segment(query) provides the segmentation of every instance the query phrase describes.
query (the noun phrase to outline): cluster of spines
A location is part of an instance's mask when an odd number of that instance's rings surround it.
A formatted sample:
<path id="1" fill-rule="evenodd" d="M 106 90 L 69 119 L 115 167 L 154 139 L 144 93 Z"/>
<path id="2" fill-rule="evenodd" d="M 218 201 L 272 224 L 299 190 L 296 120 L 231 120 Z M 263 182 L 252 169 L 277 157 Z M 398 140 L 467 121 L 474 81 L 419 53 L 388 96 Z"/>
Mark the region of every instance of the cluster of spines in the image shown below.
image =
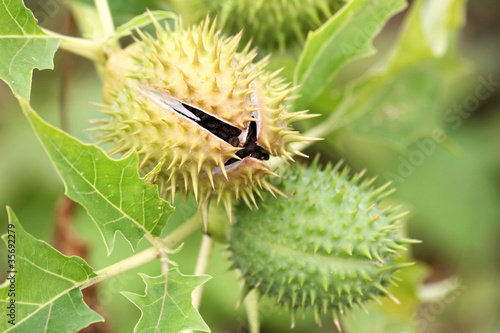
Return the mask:
<path id="1" fill-rule="evenodd" d="M 142 53 L 148 53 L 152 47 L 156 50 L 154 57 L 148 60 L 154 63 L 158 63 L 162 65 L 165 71 L 165 78 L 158 84 L 159 88 L 167 91 L 170 95 L 199 107 L 215 115 L 219 118 L 240 128 L 245 128 L 250 121 L 255 121 L 251 117 L 252 110 L 246 101 L 252 90 L 249 86 L 261 73 L 255 71 L 251 63 L 256 55 L 255 51 L 249 51 L 249 46 L 241 52 L 237 52 L 242 34 L 241 33 L 229 39 L 220 38 L 220 32 L 215 32 L 215 20 L 209 29 L 208 18 L 205 23 L 199 27 L 195 34 L 191 28 L 185 29 L 177 28 L 178 34 L 158 35 L 159 42 L 155 42 L 151 37 L 142 36 L 143 45 L 150 43 Z M 149 83 L 155 85 L 155 81 Z"/>
<path id="2" fill-rule="evenodd" d="M 218 201 L 223 200 L 226 208 L 229 212 L 233 197 L 242 197 L 246 203 L 255 202 L 254 194 L 261 195 L 258 187 L 273 192 L 273 187 L 264 177 L 274 174 L 262 163 L 248 163 L 238 168 L 239 174 L 227 172 L 224 162 L 231 158 L 240 159 L 235 154 L 238 149 L 183 119 L 173 116 L 166 118 L 154 103 L 137 92 L 143 87 L 161 92 L 206 111 L 220 119 L 241 129 L 246 128 L 251 121 L 256 121 L 252 116 L 252 112 L 260 112 L 261 118 L 259 144 L 272 154 L 292 159 L 291 154 L 301 154 L 289 146 L 294 142 L 313 140 L 287 128 L 292 122 L 312 117 L 304 111 L 291 113 L 286 110 L 285 100 L 293 90 L 278 77 L 279 71 L 269 74 L 264 71 L 268 58 L 252 63 L 257 54 L 248 43 L 242 51 L 238 50 L 242 33 L 230 38 L 221 37 L 215 23 L 210 24 L 208 19 L 196 29 L 183 29 L 180 22 L 172 32 L 167 24 L 164 29 L 154 20 L 157 35 L 156 39 L 140 31 L 135 43 L 111 57 L 105 75 L 103 94 L 105 102 L 102 112 L 111 116 L 111 120 L 98 122 L 103 125 L 94 129 L 105 132 L 99 138 L 104 142 L 115 142 L 109 154 L 126 154 L 134 150 L 138 152 L 142 169 L 147 172 L 161 164 L 161 171 L 157 176 L 165 191 L 169 192 L 173 201 L 177 187 L 186 194 L 193 193 L 201 205 L 207 206 L 210 194 L 216 190 Z M 258 102 L 256 106 L 252 101 L 256 95 Z M 216 169 L 220 170 L 218 175 L 212 174 Z"/>
<path id="3" fill-rule="evenodd" d="M 292 146 L 295 142 L 307 142 L 319 140 L 318 138 L 308 137 L 302 135 L 297 131 L 292 130 L 288 127 L 295 122 L 319 116 L 318 114 L 312 114 L 307 111 L 292 112 L 288 112 L 289 105 L 284 103 L 287 99 L 294 98 L 293 93 L 298 87 L 290 87 L 282 82 L 281 78 L 275 78 L 282 71 L 279 70 L 257 82 L 267 94 L 265 96 L 256 95 L 263 111 L 261 114 L 261 131 L 259 139 L 262 146 L 266 148 L 271 154 L 282 156 L 293 162 L 293 155 L 308 157 Z"/>
<path id="4" fill-rule="evenodd" d="M 290 197 L 290 202 L 280 199 L 263 203 L 259 213 L 254 215 L 243 207 L 238 208 L 237 223 L 233 226 L 230 237 L 230 247 L 233 263 L 232 268 L 241 269 L 245 283 L 244 297 L 250 289 L 256 289 L 290 310 L 293 316 L 297 308 L 313 307 L 317 321 L 321 312 L 332 312 L 338 323 L 337 315 L 357 305 L 364 309 L 364 303 L 369 300 L 378 301 L 379 295 L 392 297 L 385 287 L 394 283 L 393 272 L 410 264 L 393 262 L 400 251 L 407 249 L 402 245 L 416 241 L 398 235 L 399 221 L 406 214 L 397 214 L 398 208 L 380 208 L 380 201 L 392 192 L 388 184 L 376 189 L 370 188 L 374 180 L 361 181 L 363 172 L 348 180 L 348 168 L 339 173 L 339 166 L 317 170 L 316 161 L 308 170 L 297 166 L 284 175 L 277 187 Z"/>
<path id="5" fill-rule="evenodd" d="M 270 50 L 277 49 L 284 50 L 289 46 L 304 42 L 308 31 L 318 28 L 341 7 L 344 1 L 330 0 L 289 0 L 269 1 L 239 0 L 225 1 L 220 0 L 207 2 L 207 7 L 219 14 L 221 18 L 221 26 L 228 31 L 236 31 L 245 28 L 254 39 L 258 45 Z"/>

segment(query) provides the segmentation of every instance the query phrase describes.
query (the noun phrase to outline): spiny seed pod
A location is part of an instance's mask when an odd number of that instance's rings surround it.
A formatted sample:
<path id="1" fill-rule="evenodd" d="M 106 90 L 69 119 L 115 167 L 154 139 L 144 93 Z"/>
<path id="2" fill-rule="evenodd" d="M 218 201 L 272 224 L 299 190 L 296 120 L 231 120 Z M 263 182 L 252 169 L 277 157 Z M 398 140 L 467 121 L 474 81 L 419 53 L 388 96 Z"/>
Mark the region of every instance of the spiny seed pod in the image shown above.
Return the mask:
<path id="1" fill-rule="evenodd" d="M 265 197 L 258 213 L 242 206 L 235 210 L 235 222 L 232 226 L 229 237 L 229 247 L 233 268 L 241 271 L 245 286 L 243 297 L 252 289 L 256 289 L 292 312 L 292 323 L 296 309 L 312 307 L 318 322 L 320 311 L 332 313 L 338 326 L 338 315 L 356 304 L 363 308 L 366 301 L 382 296 L 391 296 L 385 287 L 394 283 L 393 273 L 408 263 L 395 263 L 400 251 L 405 250 L 403 244 L 416 242 L 398 235 L 397 230 L 401 228 L 400 219 L 405 214 L 395 215 L 396 208 L 381 208 L 380 201 L 392 192 L 386 185 L 374 190 L 370 186 L 373 181 L 361 181 L 361 173 L 348 180 L 348 168 L 339 173 L 340 163 L 334 168 L 328 166 L 323 170 L 318 169 L 317 159 L 311 167 L 294 166 L 285 172 L 276 187 L 289 196 L 271 200 Z"/>
<path id="2" fill-rule="evenodd" d="M 174 5 L 182 12 L 193 12 L 193 8 L 201 8 L 217 15 L 220 19 L 220 27 L 230 33 L 236 33 L 244 28 L 247 38 L 252 38 L 258 46 L 268 50 L 283 49 L 304 42 L 308 32 L 316 29 L 337 11 L 341 8 L 345 0 L 274 0 L 270 1 L 264 0 L 174 0 Z"/>
<path id="3" fill-rule="evenodd" d="M 311 140 L 290 129 L 290 124 L 295 121 L 312 117 L 304 112 L 289 113 L 285 99 L 294 89 L 277 77 L 279 72 L 269 73 L 265 72 L 266 60 L 252 63 L 257 54 L 247 46 L 243 51 L 237 51 L 242 34 L 232 37 L 225 37 L 215 30 L 215 22 L 210 25 L 208 20 L 196 28 L 183 29 L 179 21 L 174 31 L 155 23 L 157 39 L 138 31 L 140 39 L 123 50 L 113 53 L 108 60 L 104 74 L 103 97 L 106 105 L 101 112 L 111 115 L 110 119 L 99 121 L 103 125 L 96 129 L 105 133 L 99 136 L 103 142 L 115 143 L 109 154 L 137 152 L 140 160 L 140 168 L 145 174 L 159 166 L 157 178 L 165 195 L 169 192 L 173 201 L 177 189 L 187 194 L 193 193 L 201 206 L 206 208 L 211 194 L 215 192 L 219 201 L 223 201 L 227 211 L 231 211 L 232 198 L 241 196 L 247 202 L 254 201 L 254 193 L 260 194 L 258 187 L 273 192 L 273 187 L 264 177 L 273 174 L 263 162 L 272 154 L 292 160 L 291 154 L 301 154 L 289 146 L 295 142 Z"/>

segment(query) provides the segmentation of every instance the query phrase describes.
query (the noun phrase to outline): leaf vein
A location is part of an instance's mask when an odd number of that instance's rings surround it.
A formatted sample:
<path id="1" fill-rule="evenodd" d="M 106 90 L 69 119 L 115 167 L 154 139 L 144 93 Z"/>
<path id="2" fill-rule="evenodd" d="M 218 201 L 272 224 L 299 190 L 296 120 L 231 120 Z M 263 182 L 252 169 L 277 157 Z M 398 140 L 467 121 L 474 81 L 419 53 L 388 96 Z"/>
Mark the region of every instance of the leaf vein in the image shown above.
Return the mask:
<path id="1" fill-rule="evenodd" d="M 51 139 L 46 140 L 54 147 L 54 151 L 58 152 L 61 159 L 83 180 L 92 188 L 93 188 L 96 194 L 97 194 L 112 207 L 125 217 L 127 218 L 135 224 L 145 232 L 151 235 L 150 231 L 144 227 L 137 221 L 126 213 L 119 207 L 108 199 L 103 193 L 94 186 L 92 184 L 86 177 L 78 171 L 71 161 L 69 161 L 60 149 Z M 121 181 L 120 183 L 120 199 L 121 197 Z"/>
<path id="2" fill-rule="evenodd" d="M 11 76 L 11 70 L 13 66 L 13 63 L 16 61 L 17 57 L 21 52 L 25 48 L 29 41 L 26 40 L 24 44 L 20 47 L 12 58 L 12 59 L 9 65 L 9 70 L 7 75 Z"/>
<path id="3" fill-rule="evenodd" d="M 47 332 L 48 331 L 48 327 L 50 319 L 50 315 L 52 311 L 52 307 L 53 309 L 52 303 L 49 308 L 49 312 L 48 313 L 46 322 L 44 332 Z"/>
<path id="4" fill-rule="evenodd" d="M 76 284 L 71 287 L 68 288 L 60 293 L 56 295 L 45 303 L 46 304 L 39 304 L 39 308 L 32 312 L 28 315 L 16 323 L 16 326 L 29 319 L 48 305 L 51 305 L 59 298 L 73 290 L 79 288 L 86 283 L 89 279 L 88 277 L 86 280 Z M 7 332 L 15 328 L 15 326 L 13 326 L 6 331 L 4 332 Z"/>
<path id="5" fill-rule="evenodd" d="M 37 268 L 45 272 L 46 273 L 59 277 L 71 282 L 71 283 L 75 283 L 75 281 L 65 277 L 65 276 L 57 274 L 53 272 L 49 271 L 49 270 L 42 267 L 29 260 L 29 259 L 25 257 L 20 257 L 25 260 L 32 265 Z"/>
<path id="6" fill-rule="evenodd" d="M 6 6 L 5 5 L 6 11 L 15 23 L 21 30 L 23 33 L 23 35 L 25 35 L 25 31 L 24 30 L 19 24 L 13 16 L 8 7 Z M 19 12 L 18 13 L 19 15 Z"/>

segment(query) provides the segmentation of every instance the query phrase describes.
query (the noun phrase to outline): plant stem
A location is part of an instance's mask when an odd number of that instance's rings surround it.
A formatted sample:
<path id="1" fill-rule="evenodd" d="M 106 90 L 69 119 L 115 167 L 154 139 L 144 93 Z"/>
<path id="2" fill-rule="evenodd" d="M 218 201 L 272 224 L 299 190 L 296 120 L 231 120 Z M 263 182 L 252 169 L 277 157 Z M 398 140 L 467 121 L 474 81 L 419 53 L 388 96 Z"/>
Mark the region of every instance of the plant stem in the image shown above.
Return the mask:
<path id="1" fill-rule="evenodd" d="M 83 38 L 71 37 L 59 34 L 48 29 L 41 28 L 46 34 L 62 39 L 59 46 L 60 48 L 72 53 L 83 57 L 97 63 L 104 62 L 104 58 L 102 52 L 102 48 L 100 43 Z"/>
<path id="2" fill-rule="evenodd" d="M 161 271 L 164 276 L 165 274 L 165 279 L 169 280 L 168 279 L 169 262 L 168 255 L 165 248 L 159 250 L 159 254 L 161 265 Z"/>
<path id="3" fill-rule="evenodd" d="M 82 289 L 86 288 L 92 285 L 124 272 L 140 266 L 149 262 L 157 258 L 158 256 L 158 249 L 154 246 L 137 254 L 100 270 L 96 272 L 97 276 L 84 282 L 80 287 Z M 166 247 L 172 248 L 202 226 L 197 215 L 195 215 L 181 225 L 164 238 L 163 241 Z"/>
<path id="4" fill-rule="evenodd" d="M 206 274 L 209 269 L 215 242 L 214 242 L 213 238 L 206 234 L 204 234 L 202 239 L 197 261 L 195 269 L 194 275 L 199 275 Z M 195 289 L 192 295 L 193 299 L 192 303 L 195 308 L 199 309 L 201 302 L 204 284 Z"/>
<path id="5" fill-rule="evenodd" d="M 196 214 L 190 218 L 178 227 L 164 238 L 163 239 L 164 244 L 169 248 L 173 248 L 182 241 L 202 226 L 198 214 Z"/>
<path id="6" fill-rule="evenodd" d="M 103 281 L 109 278 L 142 265 L 151 261 L 158 257 L 158 251 L 154 246 L 133 256 L 116 263 L 96 272 L 97 276 L 93 278 L 86 281 L 81 287 L 81 289 L 87 288 L 92 285 Z"/>
<path id="7" fill-rule="evenodd" d="M 61 80 L 59 102 L 60 128 L 64 131 L 69 133 L 69 113 L 68 106 L 69 94 L 71 82 L 72 77 L 74 73 L 74 54 L 68 52 L 64 52 L 62 56 L 61 73 Z M 76 25 L 72 13 L 68 10 L 65 15 L 66 19 L 65 26 L 66 24 L 65 31 L 66 35 L 70 36 L 74 36 L 76 29 Z"/>
<path id="8" fill-rule="evenodd" d="M 206 274 L 209 269 L 215 242 L 214 242 L 213 238 L 206 234 L 204 234 L 201 243 L 200 247 L 197 261 L 195 269 L 194 275 L 199 275 Z M 195 308 L 199 309 L 205 284 L 202 284 L 195 289 L 192 293 L 192 303 Z M 193 329 L 185 332 L 186 333 L 194 333 Z"/>
<path id="9" fill-rule="evenodd" d="M 95 0 L 95 4 L 100 20 L 104 35 L 103 38 L 109 37 L 109 36 L 113 35 L 114 31 L 114 26 L 111 14 L 107 0 Z"/>
<path id="10" fill-rule="evenodd" d="M 249 328 L 251 333 L 260 333 L 260 321 L 259 317 L 258 304 L 259 299 L 256 288 L 249 292 L 245 298 L 244 303 L 247 316 L 249 324 Z"/>

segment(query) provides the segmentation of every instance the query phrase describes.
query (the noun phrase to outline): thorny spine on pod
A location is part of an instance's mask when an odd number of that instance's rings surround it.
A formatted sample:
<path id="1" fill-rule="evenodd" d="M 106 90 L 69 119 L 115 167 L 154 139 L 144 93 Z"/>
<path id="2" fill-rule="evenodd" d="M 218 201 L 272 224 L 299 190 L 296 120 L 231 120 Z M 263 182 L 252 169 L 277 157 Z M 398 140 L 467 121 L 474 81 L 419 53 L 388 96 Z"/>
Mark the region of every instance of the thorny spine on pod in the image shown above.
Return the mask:
<path id="1" fill-rule="evenodd" d="M 257 0 L 212 0 L 196 1 L 195 5 L 191 0 L 172 0 L 172 4 L 177 11 L 187 15 L 189 20 L 194 22 L 203 19 L 195 13 L 210 12 L 219 17 L 219 26 L 229 33 L 236 33 L 242 29 L 246 30 L 244 40 L 252 39 L 256 45 L 263 49 L 273 51 L 290 49 L 304 42 L 309 32 L 317 29 L 334 14 L 341 9 L 346 0 L 277 0 L 271 1 Z M 205 9 L 198 11 L 193 11 L 193 5 Z"/>
<path id="2" fill-rule="evenodd" d="M 378 296 L 388 296 L 395 299 L 386 288 L 395 284 L 394 272 L 410 264 L 400 259 L 405 244 L 418 242 L 401 235 L 401 219 L 405 214 L 398 213 L 399 207 L 383 205 L 382 200 L 394 191 L 387 184 L 379 188 L 372 188 L 373 180 L 362 180 L 362 172 L 349 179 L 347 167 L 340 171 L 340 163 L 333 168 L 330 164 L 324 169 L 318 168 L 317 159 L 308 167 L 296 165 L 282 173 L 282 178 L 273 184 L 289 197 L 269 200 L 269 194 L 264 194 L 264 199 L 257 213 L 240 204 L 235 211 L 235 220 L 229 235 L 229 250 L 233 268 L 241 272 L 244 283 L 243 297 L 254 288 L 291 312 L 293 324 L 296 309 L 312 308 L 319 324 L 321 313 L 331 313 L 337 325 L 339 316 L 355 305 L 364 308 L 365 303 L 370 300 L 378 301 Z"/>

